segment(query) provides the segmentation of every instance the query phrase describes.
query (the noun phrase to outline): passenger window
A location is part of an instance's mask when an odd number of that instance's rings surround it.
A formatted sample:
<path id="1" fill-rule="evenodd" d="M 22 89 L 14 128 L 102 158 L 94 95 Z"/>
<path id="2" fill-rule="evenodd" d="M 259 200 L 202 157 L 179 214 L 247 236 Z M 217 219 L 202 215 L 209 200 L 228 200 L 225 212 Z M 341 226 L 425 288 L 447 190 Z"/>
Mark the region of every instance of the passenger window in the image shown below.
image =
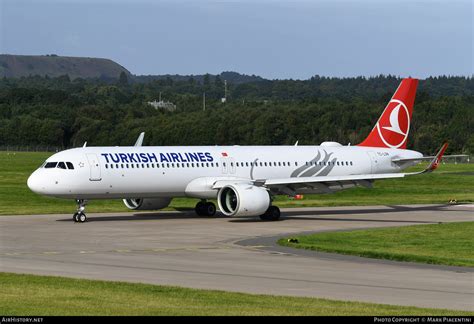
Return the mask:
<path id="1" fill-rule="evenodd" d="M 216 167 L 219 167 L 219 165 L 220 164 L 216 163 Z"/>
<path id="2" fill-rule="evenodd" d="M 108 169 L 108 164 L 105 164 L 105 168 Z"/>
<path id="3" fill-rule="evenodd" d="M 45 164 L 44 168 L 55 168 L 57 164 L 57 162 L 49 162 Z"/>
<path id="4" fill-rule="evenodd" d="M 121 168 L 123 169 L 124 168 L 124 164 L 121 164 Z"/>
<path id="5" fill-rule="evenodd" d="M 72 163 L 70 162 L 66 162 L 68 169 L 74 169 L 74 167 Z"/>
<path id="6" fill-rule="evenodd" d="M 295 166 L 298 166 L 297 162 L 295 162 Z"/>
<path id="7" fill-rule="evenodd" d="M 111 166 L 111 169 L 115 168 L 114 167 L 112 163 L 110 166 Z"/>

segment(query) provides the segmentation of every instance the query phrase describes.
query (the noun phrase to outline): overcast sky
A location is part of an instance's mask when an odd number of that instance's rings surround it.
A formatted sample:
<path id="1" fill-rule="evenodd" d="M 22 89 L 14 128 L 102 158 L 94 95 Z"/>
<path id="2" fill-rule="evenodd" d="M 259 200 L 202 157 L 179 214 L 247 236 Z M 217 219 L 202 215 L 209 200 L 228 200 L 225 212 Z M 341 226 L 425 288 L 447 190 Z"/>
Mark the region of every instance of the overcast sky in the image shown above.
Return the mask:
<path id="1" fill-rule="evenodd" d="M 268 78 L 283 78 L 306 79 L 316 74 L 328 76 L 350 76 L 388 74 L 424 78 L 430 75 L 473 75 L 474 9 L 472 0 L 384 0 L 362 0 L 358 1 L 342 0 L 309 1 L 271 0 L 166 0 L 162 1 L 142 0 L 0 0 L 0 52 L 11 54 L 51 54 L 111 58 L 135 74 L 198 74 L 228 71 L 259 75 Z"/>

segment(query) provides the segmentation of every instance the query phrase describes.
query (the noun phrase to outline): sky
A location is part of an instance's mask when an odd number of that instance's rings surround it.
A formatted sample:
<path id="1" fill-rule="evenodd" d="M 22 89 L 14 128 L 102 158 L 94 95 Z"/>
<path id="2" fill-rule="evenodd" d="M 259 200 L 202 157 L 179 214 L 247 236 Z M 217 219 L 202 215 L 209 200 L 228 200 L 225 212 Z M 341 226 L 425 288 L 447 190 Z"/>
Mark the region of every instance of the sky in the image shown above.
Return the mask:
<path id="1" fill-rule="evenodd" d="M 228 71 L 257 75 L 271 79 L 307 79 L 314 75 L 338 77 L 371 76 L 382 74 L 423 78 L 440 75 L 473 75 L 474 47 L 474 0 L 323 0 L 319 1 L 297 0 L 105 0 L 0 0 L 0 54 L 42 55 L 47 54 L 111 58 L 136 75 L 217 73 Z"/>

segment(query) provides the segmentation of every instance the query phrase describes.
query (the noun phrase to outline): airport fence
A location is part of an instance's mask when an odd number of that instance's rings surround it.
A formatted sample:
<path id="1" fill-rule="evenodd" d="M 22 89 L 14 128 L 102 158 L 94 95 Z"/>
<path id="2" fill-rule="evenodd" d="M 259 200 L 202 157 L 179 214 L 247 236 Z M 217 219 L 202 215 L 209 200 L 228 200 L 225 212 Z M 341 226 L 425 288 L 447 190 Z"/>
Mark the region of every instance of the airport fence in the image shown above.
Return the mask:
<path id="1" fill-rule="evenodd" d="M 0 146 L 0 151 L 11 152 L 57 152 L 65 150 L 69 148 L 71 147 L 48 146 L 32 145 L 34 146 L 21 146 L 11 145 L 13 146 L 7 145 L 9 146 Z"/>

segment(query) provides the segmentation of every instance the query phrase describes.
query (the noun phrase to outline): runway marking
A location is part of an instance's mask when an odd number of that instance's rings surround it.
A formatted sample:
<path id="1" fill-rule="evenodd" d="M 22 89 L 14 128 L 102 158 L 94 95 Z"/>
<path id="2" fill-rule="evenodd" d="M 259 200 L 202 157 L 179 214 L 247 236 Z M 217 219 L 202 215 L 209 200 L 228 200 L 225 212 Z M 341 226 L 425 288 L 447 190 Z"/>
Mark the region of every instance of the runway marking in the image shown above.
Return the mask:
<path id="1" fill-rule="evenodd" d="M 205 246 L 199 247 L 187 247 L 165 248 L 154 248 L 134 250 L 132 249 L 119 249 L 102 251 L 92 250 L 66 251 L 41 251 L 33 252 L 35 251 L 19 252 L 6 252 L 0 253 L 0 256 L 11 256 L 34 255 L 54 255 L 77 254 L 87 254 L 110 253 L 156 253 L 179 252 L 197 252 L 201 251 L 222 250 L 227 250 L 235 248 L 235 246 Z M 264 248 L 268 246 L 251 246 L 250 248 Z"/>

